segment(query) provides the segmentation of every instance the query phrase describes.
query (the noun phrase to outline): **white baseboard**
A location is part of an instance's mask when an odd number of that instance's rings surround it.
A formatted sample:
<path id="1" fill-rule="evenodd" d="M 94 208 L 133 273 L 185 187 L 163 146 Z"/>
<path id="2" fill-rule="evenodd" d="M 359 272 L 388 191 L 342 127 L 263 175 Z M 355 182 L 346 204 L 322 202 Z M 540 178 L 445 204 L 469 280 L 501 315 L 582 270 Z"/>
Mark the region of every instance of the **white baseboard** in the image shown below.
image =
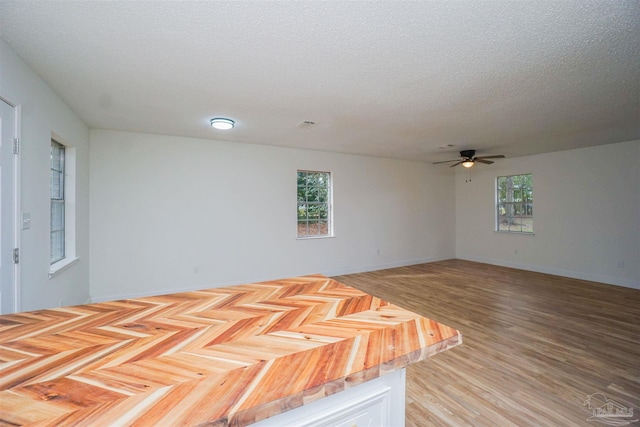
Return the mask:
<path id="1" fill-rule="evenodd" d="M 631 288 L 640 290 L 640 281 L 629 279 L 603 275 L 579 272 L 551 267 L 525 264 L 485 258 L 481 257 L 465 256 L 457 256 L 458 259 L 478 262 L 506 267 L 554 275 L 578 279 Z"/>
<path id="2" fill-rule="evenodd" d="M 249 280 L 229 282 L 223 282 L 210 284 L 204 283 L 191 285 L 186 287 L 167 289 L 156 291 L 146 291 L 96 297 L 91 297 L 91 302 L 95 303 L 119 300 L 133 299 L 154 296 L 194 291 L 213 288 L 217 288 L 242 284 L 247 283 L 251 283 L 265 281 L 270 279 L 260 279 L 256 280 Z"/>
<path id="3" fill-rule="evenodd" d="M 548 274 L 626 287 L 640 290 L 640 282 L 628 279 L 584 273 L 555 268 L 517 263 L 479 257 L 459 256 L 452 255 L 448 256 L 406 260 L 389 263 L 364 266 L 356 266 L 324 271 L 309 272 L 301 274 L 292 273 L 289 277 L 310 274 L 322 274 L 328 277 L 347 275 L 407 266 L 434 262 L 457 258 L 458 259 L 466 260 Z M 228 282 L 223 282 L 211 284 L 198 284 L 186 287 L 170 289 L 154 292 L 139 292 L 91 298 L 92 303 L 107 301 L 138 298 L 164 294 L 168 294 L 229 286 L 245 283 L 252 283 L 285 278 L 284 277 L 257 278 Z"/>
<path id="4" fill-rule="evenodd" d="M 450 256 L 438 257 L 414 259 L 382 264 L 345 268 L 327 271 L 319 273 L 329 277 L 339 276 L 374 271 L 387 269 L 427 263 L 441 261 L 456 258 L 452 255 Z"/>
<path id="5" fill-rule="evenodd" d="M 298 273 L 292 272 L 289 276 L 275 277 L 256 277 L 229 282 L 209 283 L 191 285 L 186 287 L 166 289 L 159 291 L 146 291 L 96 297 L 90 299 L 92 303 L 96 303 L 117 300 L 132 299 L 160 295 L 192 291 L 211 288 L 216 288 L 248 283 L 253 283 L 290 277 L 314 274 L 322 274 L 329 277 L 373 271 L 438 261 L 454 258 L 456 256 L 445 256 L 447 257 L 422 258 L 375 265 L 351 267 L 333 270 L 321 271 L 314 271 L 302 273 Z"/>

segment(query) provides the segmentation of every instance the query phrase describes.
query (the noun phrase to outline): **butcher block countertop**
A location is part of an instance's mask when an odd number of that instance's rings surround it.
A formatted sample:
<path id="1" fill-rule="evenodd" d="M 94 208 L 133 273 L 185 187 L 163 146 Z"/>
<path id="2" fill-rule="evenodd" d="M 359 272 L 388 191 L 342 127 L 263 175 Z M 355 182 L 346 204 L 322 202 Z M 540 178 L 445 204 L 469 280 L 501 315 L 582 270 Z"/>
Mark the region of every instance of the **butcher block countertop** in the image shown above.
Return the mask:
<path id="1" fill-rule="evenodd" d="M 325 397 L 426 358 L 461 343 L 462 335 L 456 330 L 398 307 L 324 276 L 315 275 L 228 287 L 19 313 L 0 316 L 0 425 L 64 426 L 69 425 L 104 426 L 126 425 L 153 426 L 243 426 Z"/>

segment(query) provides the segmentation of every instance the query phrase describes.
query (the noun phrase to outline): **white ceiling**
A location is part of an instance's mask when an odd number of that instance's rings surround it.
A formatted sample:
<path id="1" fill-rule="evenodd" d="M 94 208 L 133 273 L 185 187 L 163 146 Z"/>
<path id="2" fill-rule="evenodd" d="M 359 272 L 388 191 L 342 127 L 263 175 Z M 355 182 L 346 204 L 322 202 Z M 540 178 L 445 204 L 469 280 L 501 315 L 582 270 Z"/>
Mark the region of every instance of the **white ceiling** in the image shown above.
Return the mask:
<path id="1" fill-rule="evenodd" d="M 640 2 L 636 0 L 560 1 L 327 1 L 270 2 L 264 1 L 150 1 L 0 1 L 0 35 L 47 82 L 90 127 L 265 144 L 428 161 L 444 160 L 455 157 L 460 149 L 477 149 L 479 155 L 502 154 L 510 157 L 640 139 Z M 236 119 L 236 129 L 226 132 L 213 130 L 207 122 L 216 115 Z M 312 127 L 299 126 L 303 121 L 316 121 Z"/>

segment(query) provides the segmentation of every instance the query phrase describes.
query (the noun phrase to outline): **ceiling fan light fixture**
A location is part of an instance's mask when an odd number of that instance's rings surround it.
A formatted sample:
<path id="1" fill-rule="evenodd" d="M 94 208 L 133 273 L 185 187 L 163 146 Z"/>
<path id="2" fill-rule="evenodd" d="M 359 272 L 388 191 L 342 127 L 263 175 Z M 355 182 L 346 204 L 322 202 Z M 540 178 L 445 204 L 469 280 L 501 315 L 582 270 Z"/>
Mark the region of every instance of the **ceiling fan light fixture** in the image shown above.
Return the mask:
<path id="1" fill-rule="evenodd" d="M 492 155 L 475 157 L 476 150 L 461 150 L 460 153 L 460 158 L 456 159 L 434 162 L 433 164 L 449 163 L 456 162 L 449 167 L 454 167 L 460 165 L 460 164 L 467 169 L 473 167 L 476 162 L 486 164 L 493 164 L 494 162 L 488 159 L 506 158 L 504 155 Z"/>
<path id="2" fill-rule="evenodd" d="M 210 122 L 211 126 L 216 129 L 221 130 L 229 130 L 233 128 L 235 124 L 236 123 L 232 120 L 227 118 L 212 118 Z"/>

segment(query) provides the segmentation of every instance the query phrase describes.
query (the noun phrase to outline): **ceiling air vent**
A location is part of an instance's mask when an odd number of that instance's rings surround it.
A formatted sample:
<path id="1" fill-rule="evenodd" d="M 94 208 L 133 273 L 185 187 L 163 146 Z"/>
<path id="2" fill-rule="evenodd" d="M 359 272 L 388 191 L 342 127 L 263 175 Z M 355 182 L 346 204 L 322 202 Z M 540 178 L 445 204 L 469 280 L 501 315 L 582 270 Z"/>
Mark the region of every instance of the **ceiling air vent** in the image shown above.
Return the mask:
<path id="1" fill-rule="evenodd" d="M 297 127 L 301 129 L 307 129 L 312 127 L 317 123 L 314 121 L 307 120 L 302 122 L 297 126 Z"/>

